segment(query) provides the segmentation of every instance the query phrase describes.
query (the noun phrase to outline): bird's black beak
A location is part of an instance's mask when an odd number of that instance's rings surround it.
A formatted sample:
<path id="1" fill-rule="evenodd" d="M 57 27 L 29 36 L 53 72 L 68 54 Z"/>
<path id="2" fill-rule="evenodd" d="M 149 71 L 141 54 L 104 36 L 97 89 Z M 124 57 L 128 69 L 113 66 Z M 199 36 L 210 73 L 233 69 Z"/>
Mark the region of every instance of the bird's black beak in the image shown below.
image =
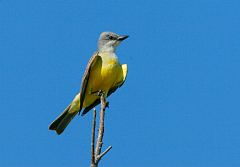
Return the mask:
<path id="1" fill-rule="evenodd" d="M 119 41 L 122 41 L 128 38 L 130 36 L 126 35 L 120 35 L 118 38 Z"/>

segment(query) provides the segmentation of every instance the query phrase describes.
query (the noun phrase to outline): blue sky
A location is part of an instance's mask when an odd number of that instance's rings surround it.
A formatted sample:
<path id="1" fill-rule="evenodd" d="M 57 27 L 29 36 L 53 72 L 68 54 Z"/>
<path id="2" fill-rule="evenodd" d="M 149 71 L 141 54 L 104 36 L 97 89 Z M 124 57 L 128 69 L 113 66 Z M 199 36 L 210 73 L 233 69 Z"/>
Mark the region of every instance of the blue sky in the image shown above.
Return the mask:
<path id="1" fill-rule="evenodd" d="M 0 166 L 9 167 L 66 167 L 89 166 L 90 154 L 91 121 L 92 113 L 74 119 L 63 135 L 59 136 L 48 130 L 48 125 L 68 104 L 80 88 L 81 78 L 89 58 L 95 50 L 98 37 L 102 31 L 112 31 L 122 34 L 127 34 L 131 37 L 123 42 L 117 51 L 121 63 L 128 63 L 129 72 L 125 85 L 109 98 L 110 106 L 106 115 L 106 126 L 104 140 L 104 148 L 111 144 L 113 148 L 102 160 L 100 166 L 128 167 L 136 166 L 141 167 L 150 166 L 173 167 L 235 167 L 240 166 L 240 107 L 239 103 L 240 85 L 239 73 L 240 69 L 240 18 L 239 1 L 209 0 L 172 0 L 150 1 L 141 0 L 135 1 L 123 0 L 89 1 L 69 0 L 38 0 L 34 1 L 26 0 L 0 0 L 0 104 L 1 108 L 0 127 Z"/>

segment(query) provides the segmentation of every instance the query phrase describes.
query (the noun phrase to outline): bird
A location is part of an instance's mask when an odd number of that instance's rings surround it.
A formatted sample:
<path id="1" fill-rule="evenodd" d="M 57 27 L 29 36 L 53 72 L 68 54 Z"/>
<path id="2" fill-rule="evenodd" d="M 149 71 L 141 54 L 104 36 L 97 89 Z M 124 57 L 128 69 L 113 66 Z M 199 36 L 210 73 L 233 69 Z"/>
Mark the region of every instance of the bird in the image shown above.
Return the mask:
<path id="1" fill-rule="evenodd" d="M 116 91 L 120 87 L 124 84 L 127 76 L 128 70 L 127 64 L 121 64 L 116 53 L 117 48 L 121 42 L 129 37 L 128 35 L 119 35 L 113 32 L 101 32 L 98 42 L 98 47 L 97 51 L 93 54 L 88 63 L 82 78 L 82 82 L 80 90 L 63 112 L 50 124 L 49 129 L 55 131 L 58 135 L 62 134 L 65 129 L 69 124 L 74 117 L 83 110 L 81 115 L 83 116 L 93 108 L 100 103 L 100 96 L 95 94 L 100 92 L 104 92 L 104 97 L 106 98 Z"/>

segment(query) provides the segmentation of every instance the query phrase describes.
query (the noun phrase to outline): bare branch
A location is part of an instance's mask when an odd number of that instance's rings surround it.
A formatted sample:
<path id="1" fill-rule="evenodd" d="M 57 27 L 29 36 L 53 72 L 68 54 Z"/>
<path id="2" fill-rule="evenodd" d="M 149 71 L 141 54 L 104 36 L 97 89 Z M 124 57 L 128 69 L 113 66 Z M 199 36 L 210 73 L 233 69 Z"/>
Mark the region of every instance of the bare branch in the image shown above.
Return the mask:
<path id="1" fill-rule="evenodd" d="M 96 160 L 99 161 L 100 161 L 103 156 L 109 152 L 112 148 L 112 146 L 109 146 L 106 150 L 96 157 Z"/>
<path id="2" fill-rule="evenodd" d="M 91 162 L 91 166 L 94 167 L 93 165 L 95 164 L 95 154 L 94 149 L 95 145 L 94 147 L 95 143 L 95 136 L 96 122 L 96 110 L 94 107 L 93 111 L 93 115 L 92 128 L 92 133 L 91 148 L 91 155 L 92 153 Z"/>
<path id="3" fill-rule="evenodd" d="M 101 105 L 100 118 L 99 123 L 98 136 L 96 146 L 95 152 L 95 156 L 96 158 L 99 154 L 100 155 L 103 142 L 102 143 L 104 131 L 104 119 L 105 113 L 106 103 L 107 105 L 106 100 L 104 96 L 104 93 L 102 93 L 100 99 L 101 97 Z"/>
<path id="4" fill-rule="evenodd" d="M 101 102 L 101 107 L 99 123 L 98 135 L 96 143 L 96 146 L 94 150 L 95 139 L 95 135 L 96 121 L 96 110 L 94 109 L 92 128 L 92 135 L 91 150 L 92 152 L 91 167 L 98 167 L 98 164 L 102 157 L 108 153 L 111 150 L 112 146 L 109 146 L 102 154 L 101 151 L 103 143 L 104 128 L 104 124 L 105 110 L 108 104 L 108 103 L 106 100 L 104 92 L 100 91 L 99 90 L 99 94 Z"/>

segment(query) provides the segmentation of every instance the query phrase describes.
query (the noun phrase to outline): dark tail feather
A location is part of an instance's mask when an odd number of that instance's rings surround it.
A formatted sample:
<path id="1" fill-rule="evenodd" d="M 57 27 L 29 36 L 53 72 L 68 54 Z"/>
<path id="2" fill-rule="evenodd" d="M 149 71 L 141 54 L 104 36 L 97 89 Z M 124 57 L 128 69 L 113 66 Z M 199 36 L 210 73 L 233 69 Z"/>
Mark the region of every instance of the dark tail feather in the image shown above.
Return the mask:
<path id="1" fill-rule="evenodd" d="M 62 114 L 61 112 L 61 115 L 53 121 L 49 127 L 50 130 L 54 130 L 56 131 L 58 135 L 60 135 L 71 121 L 72 119 L 76 114 L 77 113 L 70 113 L 68 112 L 70 108 L 70 104 L 63 112 Z"/>

